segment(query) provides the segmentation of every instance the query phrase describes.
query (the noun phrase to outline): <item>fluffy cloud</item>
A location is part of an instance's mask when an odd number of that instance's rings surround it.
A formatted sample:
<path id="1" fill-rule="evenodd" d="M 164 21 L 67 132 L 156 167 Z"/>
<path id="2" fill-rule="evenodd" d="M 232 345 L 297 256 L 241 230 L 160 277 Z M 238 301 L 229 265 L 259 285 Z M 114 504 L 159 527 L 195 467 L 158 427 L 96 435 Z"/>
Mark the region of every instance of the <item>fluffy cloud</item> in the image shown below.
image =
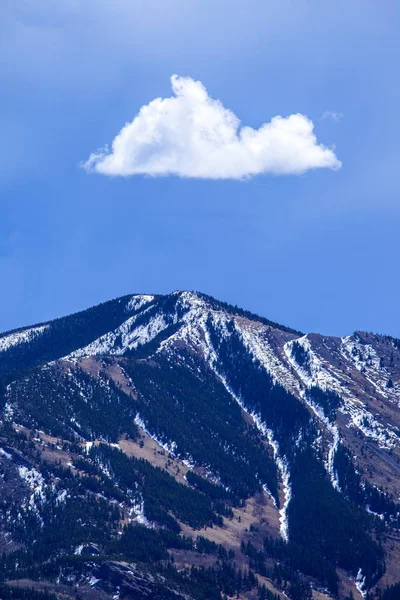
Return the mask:
<path id="1" fill-rule="evenodd" d="M 219 100 L 212 99 L 201 82 L 173 75 L 171 81 L 174 96 L 164 99 L 158 98 L 143 106 L 132 122 L 125 125 L 113 141 L 111 151 L 106 148 L 92 154 L 83 165 L 87 171 L 114 176 L 131 176 L 141 174 L 156 176 L 174 175 L 193 178 L 226 179 L 241 179 L 264 173 L 283 174 L 301 174 L 311 169 L 322 168 L 339 169 L 341 164 L 333 151 L 317 142 L 312 121 L 302 114 L 294 114 L 287 117 L 276 116 L 257 129 L 241 125 L 237 115 L 225 108 Z"/>

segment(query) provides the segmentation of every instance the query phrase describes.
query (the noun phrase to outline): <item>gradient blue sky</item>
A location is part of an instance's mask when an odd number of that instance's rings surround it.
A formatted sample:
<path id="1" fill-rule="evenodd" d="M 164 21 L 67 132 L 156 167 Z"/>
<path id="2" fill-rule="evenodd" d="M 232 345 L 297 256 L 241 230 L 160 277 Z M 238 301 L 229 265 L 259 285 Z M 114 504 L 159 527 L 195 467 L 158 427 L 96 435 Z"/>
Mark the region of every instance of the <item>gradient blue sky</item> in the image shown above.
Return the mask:
<path id="1" fill-rule="evenodd" d="M 2 0 L 0 7 L 0 190 L 0 330 L 53 318 L 126 293 L 197 289 L 299 329 L 341 335 L 360 328 L 400 336 L 399 302 L 400 160 L 399 3 L 395 0 L 340 0 L 328 3 L 323 0 L 125 0 Z M 321 169 L 298 176 L 259 176 L 247 181 L 205 180 L 143 177 L 115 178 L 89 174 L 77 166 L 97 148 L 111 142 L 122 126 L 153 98 L 171 96 L 169 77 L 174 73 L 203 81 L 210 94 L 236 113 L 245 124 L 257 127 L 274 116 L 301 112 L 313 120 L 319 142 L 334 146 L 343 166 L 339 171 Z M 342 114 L 340 121 L 322 117 L 326 110 Z"/>

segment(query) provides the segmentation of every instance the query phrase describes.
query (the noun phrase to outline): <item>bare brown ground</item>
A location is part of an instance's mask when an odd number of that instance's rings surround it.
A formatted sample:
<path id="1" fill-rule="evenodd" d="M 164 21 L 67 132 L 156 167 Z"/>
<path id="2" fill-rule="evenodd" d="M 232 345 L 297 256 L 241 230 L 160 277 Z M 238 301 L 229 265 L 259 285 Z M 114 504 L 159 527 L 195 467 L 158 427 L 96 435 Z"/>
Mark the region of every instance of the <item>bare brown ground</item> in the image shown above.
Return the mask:
<path id="1" fill-rule="evenodd" d="M 379 582 L 377 587 L 379 587 L 383 590 L 387 586 L 391 585 L 395 582 L 400 581 L 400 534 L 389 534 L 384 543 L 384 547 L 387 553 L 386 558 L 386 571 L 382 578 Z"/>
<path id="2" fill-rule="evenodd" d="M 341 569 L 336 569 L 339 577 L 339 597 L 344 598 L 349 595 L 350 591 L 352 592 L 355 600 L 363 600 L 363 597 L 357 589 L 353 581 L 349 579 L 348 575 L 345 571 Z"/>
<path id="3" fill-rule="evenodd" d="M 313 600 L 332 600 L 331 596 L 328 595 L 324 593 L 314 590 L 313 589 L 312 594 Z M 355 600 L 359 600 L 357 599 L 355 598 Z"/>
<path id="4" fill-rule="evenodd" d="M 400 498 L 400 456 L 398 447 L 391 452 L 381 449 L 377 443 L 373 441 L 369 441 L 354 428 L 346 427 L 346 421 L 345 416 L 338 414 L 338 423 L 346 444 L 356 458 L 357 462 L 364 471 L 364 475 L 366 479 L 371 481 L 372 484 L 382 488 L 390 493 L 397 502 Z"/>
<path id="5" fill-rule="evenodd" d="M 131 396 L 136 400 L 136 392 L 125 373 L 123 367 L 117 358 L 109 359 L 111 362 L 107 361 L 107 363 L 103 362 L 101 358 L 91 357 L 79 358 L 76 365 L 94 377 L 98 377 L 99 373 L 102 372 L 109 376 L 126 394 Z"/>
<path id="6" fill-rule="evenodd" d="M 202 536 L 218 544 L 222 544 L 228 549 L 233 549 L 235 553 L 240 552 L 240 547 L 242 540 L 246 541 L 251 540 L 256 546 L 261 547 L 262 541 L 266 535 L 271 535 L 276 536 L 279 530 L 279 523 L 277 510 L 273 506 L 271 501 L 264 492 L 263 494 L 259 494 L 257 498 L 253 497 L 248 500 L 243 508 L 233 508 L 234 517 L 232 519 L 226 518 L 223 519 L 224 523 L 223 527 L 206 527 L 196 530 L 192 529 L 185 524 L 181 524 L 183 534 L 193 537 Z M 254 531 L 250 531 L 250 526 L 253 526 Z"/>
<path id="7" fill-rule="evenodd" d="M 154 466 L 164 469 L 178 481 L 186 485 L 188 485 L 184 477 L 189 469 L 179 459 L 173 458 L 169 458 L 169 454 L 150 437 L 150 436 L 140 429 L 140 438 L 136 441 L 121 439 L 118 444 L 121 450 L 129 456 L 146 459 Z"/>
<path id="8" fill-rule="evenodd" d="M 59 448 L 60 441 L 63 442 L 58 438 L 52 437 L 40 431 L 33 432 L 32 430 L 20 425 L 13 425 L 16 431 L 25 433 L 35 443 L 36 447 L 40 452 L 42 459 L 43 459 L 50 463 L 55 463 L 60 462 L 63 467 L 70 466 L 71 460 L 71 454 Z"/>
<path id="9" fill-rule="evenodd" d="M 59 600 L 75 600 L 80 597 L 86 600 L 109 600 L 110 596 L 101 590 L 95 589 L 91 589 L 90 586 L 81 586 L 78 588 L 53 583 L 46 581 L 36 581 L 28 579 L 20 579 L 16 580 L 12 580 L 7 582 L 9 585 L 18 587 L 31 589 L 32 588 L 37 591 L 47 591 L 55 594 Z"/>

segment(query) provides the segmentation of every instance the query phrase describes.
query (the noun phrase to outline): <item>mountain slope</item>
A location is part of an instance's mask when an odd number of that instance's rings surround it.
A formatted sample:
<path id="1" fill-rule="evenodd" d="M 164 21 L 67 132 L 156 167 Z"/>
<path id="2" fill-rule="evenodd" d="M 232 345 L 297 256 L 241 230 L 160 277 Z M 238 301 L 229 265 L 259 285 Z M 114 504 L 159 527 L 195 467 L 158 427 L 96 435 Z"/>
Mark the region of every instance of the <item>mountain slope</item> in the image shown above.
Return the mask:
<path id="1" fill-rule="evenodd" d="M 95 590 L 99 597 L 170 597 L 215 598 L 236 593 L 245 598 L 274 598 L 284 593 L 294 600 L 330 595 L 339 598 L 372 595 L 399 580 L 400 342 L 390 337 L 357 332 L 342 339 L 298 332 L 196 292 L 177 292 L 164 296 L 139 295 L 127 296 L 62 319 L 0 335 L 0 363 L 3 421 L 0 442 L 3 508 L 0 526 L 6 552 L 1 567 L 5 580 L 45 579 L 55 592 L 74 584 L 85 598 Z"/>

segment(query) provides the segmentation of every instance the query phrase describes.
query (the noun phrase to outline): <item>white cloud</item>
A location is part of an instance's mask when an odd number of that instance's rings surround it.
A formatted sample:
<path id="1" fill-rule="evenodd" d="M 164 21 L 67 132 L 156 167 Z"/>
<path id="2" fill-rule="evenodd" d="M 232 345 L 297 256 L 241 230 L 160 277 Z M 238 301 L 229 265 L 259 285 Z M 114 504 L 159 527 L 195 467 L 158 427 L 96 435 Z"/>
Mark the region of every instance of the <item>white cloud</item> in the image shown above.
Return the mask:
<path id="1" fill-rule="evenodd" d="M 276 116 L 257 129 L 241 125 L 237 115 L 225 108 L 219 100 L 212 99 L 201 82 L 175 75 L 171 79 L 174 96 L 164 99 L 158 98 L 142 107 L 132 122 L 125 125 L 113 141 L 111 151 L 106 148 L 92 154 L 83 165 L 88 171 L 108 175 L 131 176 L 141 174 L 156 176 L 176 175 L 182 177 L 220 179 L 241 179 L 264 173 L 283 174 L 300 174 L 315 168 L 339 169 L 341 164 L 332 150 L 318 143 L 314 133 L 312 121 L 302 114 L 294 114 L 287 117 Z"/>
<path id="2" fill-rule="evenodd" d="M 338 123 L 339 122 L 343 119 L 343 113 L 330 110 L 328 110 L 324 112 L 322 116 L 322 119 L 330 119 Z"/>

